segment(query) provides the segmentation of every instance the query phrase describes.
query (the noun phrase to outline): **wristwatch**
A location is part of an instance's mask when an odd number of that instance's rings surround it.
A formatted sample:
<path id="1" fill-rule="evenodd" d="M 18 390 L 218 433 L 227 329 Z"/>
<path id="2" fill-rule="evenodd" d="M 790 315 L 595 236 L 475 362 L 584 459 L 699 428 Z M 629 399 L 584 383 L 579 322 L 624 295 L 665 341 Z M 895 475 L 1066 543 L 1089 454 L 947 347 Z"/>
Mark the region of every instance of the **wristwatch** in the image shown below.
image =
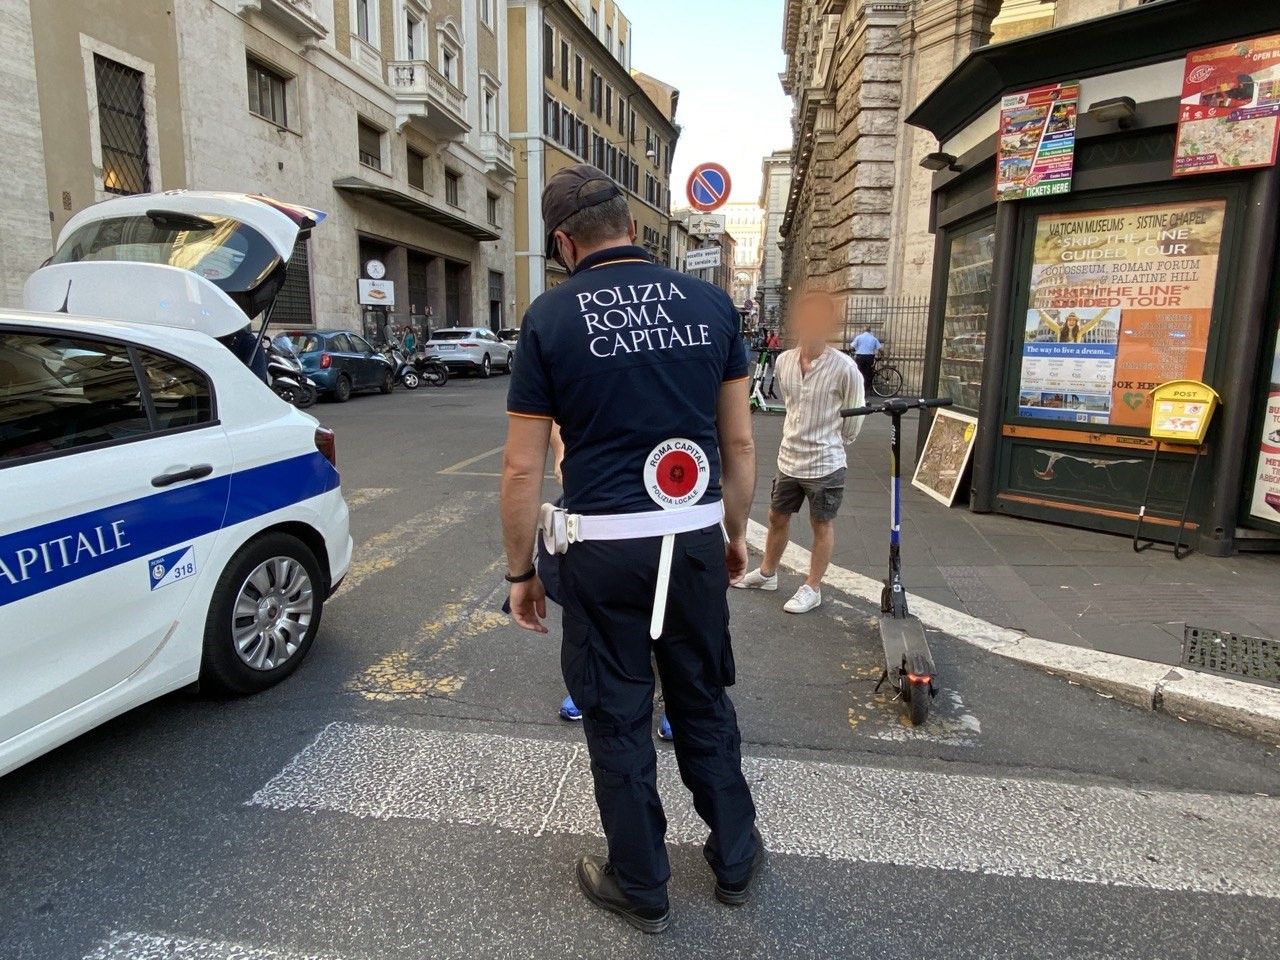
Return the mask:
<path id="1" fill-rule="evenodd" d="M 536 567 L 531 567 L 526 573 L 514 576 L 508 573 L 504 575 L 505 581 L 511 584 L 515 584 L 527 582 L 535 578 L 537 574 Z"/>

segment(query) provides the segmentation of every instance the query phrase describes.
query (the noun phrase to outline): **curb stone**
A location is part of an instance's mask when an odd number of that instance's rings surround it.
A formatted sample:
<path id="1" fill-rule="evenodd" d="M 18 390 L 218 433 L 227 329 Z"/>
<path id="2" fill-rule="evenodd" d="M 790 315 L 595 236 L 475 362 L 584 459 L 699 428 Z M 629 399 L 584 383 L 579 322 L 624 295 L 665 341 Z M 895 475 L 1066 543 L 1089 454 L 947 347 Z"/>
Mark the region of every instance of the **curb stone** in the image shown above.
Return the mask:
<path id="1" fill-rule="evenodd" d="M 1032 637 L 1021 631 L 1000 626 L 924 598 L 914 597 L 911 602 L 912 611 L 927 627 L 1004 658 L 1049 672 L 1139 708 L 1167 713 L 1183 720 L 1194 721 L 1280 744 L 1280 689 L 1273 688 L 1177 667 Z M 832 564 L 824 582 L 845 594 L 879 606 L 881 582 Z M 810 552 L 791 542 L 782 556 L 781 565 L 799 573 L 808 569 Z M 762 551 L 767 530 L 753 519 L 748 523 L 747 543 L 755 549 Z"/>

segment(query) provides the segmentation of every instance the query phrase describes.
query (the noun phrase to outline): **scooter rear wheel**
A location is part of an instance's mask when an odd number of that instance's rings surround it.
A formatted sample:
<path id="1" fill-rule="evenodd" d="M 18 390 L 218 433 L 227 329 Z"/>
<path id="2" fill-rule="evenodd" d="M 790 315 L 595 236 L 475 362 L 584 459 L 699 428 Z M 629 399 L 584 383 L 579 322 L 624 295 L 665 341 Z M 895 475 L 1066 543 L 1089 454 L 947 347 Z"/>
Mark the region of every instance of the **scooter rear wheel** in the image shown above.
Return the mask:
<path id="1" fill-rule="evenodd" d="M 913 726 L 921 726 L 926 722 L 931 704 L 932 697 L 929 684 L 925 682 L 906 682 L 903 687 L 903 699 L 908 702 L 910 721 Z"/>

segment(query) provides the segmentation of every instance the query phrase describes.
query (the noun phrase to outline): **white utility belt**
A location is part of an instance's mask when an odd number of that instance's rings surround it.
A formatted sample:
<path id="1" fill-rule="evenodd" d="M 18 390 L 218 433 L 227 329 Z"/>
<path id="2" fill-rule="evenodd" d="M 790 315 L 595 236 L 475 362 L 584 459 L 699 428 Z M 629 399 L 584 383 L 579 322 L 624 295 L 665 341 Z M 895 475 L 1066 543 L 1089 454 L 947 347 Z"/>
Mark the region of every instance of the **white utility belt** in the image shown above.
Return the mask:
<path id="1" fill-rule="evenodd" d="M 610 541 L 672 536 L 720 524 L 724 517 L 723 502 L 718 501 L 691 507 L 622 514 L 583 515 L 570 513 L 549 503 L 541 505 L 540 528 L 546 550 L 553 554 L 565 554 L 571 544 L 586 541 Z"/>

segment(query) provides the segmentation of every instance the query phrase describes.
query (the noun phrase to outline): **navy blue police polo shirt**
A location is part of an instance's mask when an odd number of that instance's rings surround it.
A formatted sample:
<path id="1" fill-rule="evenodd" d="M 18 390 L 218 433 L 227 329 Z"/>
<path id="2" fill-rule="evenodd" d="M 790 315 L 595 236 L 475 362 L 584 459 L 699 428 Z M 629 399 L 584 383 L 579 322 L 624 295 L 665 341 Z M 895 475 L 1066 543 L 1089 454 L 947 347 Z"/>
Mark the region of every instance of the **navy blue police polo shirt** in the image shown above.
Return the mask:
<path id="1" fill-rule="evenodd" d="M 699 444 L 709 462 L 710 478 L 700 503 L 720 500 L 720 462 L 716 416 L 721 385 L 748 376 L 748 359 L 735 306 L 725 292 L 710 283 L 655 264 L 641 246 L 621 246 L 586 256 L 566 281 L 538 297 L 524 316 L 508 398 L 509 414 L 552 419 L 560 425 L 565 447 L 563 473 L 566 508 L 578 514 L 625 513 L 660 509 L 645 490 L 645 461 L 662 441 L 679 438 Z"/>

